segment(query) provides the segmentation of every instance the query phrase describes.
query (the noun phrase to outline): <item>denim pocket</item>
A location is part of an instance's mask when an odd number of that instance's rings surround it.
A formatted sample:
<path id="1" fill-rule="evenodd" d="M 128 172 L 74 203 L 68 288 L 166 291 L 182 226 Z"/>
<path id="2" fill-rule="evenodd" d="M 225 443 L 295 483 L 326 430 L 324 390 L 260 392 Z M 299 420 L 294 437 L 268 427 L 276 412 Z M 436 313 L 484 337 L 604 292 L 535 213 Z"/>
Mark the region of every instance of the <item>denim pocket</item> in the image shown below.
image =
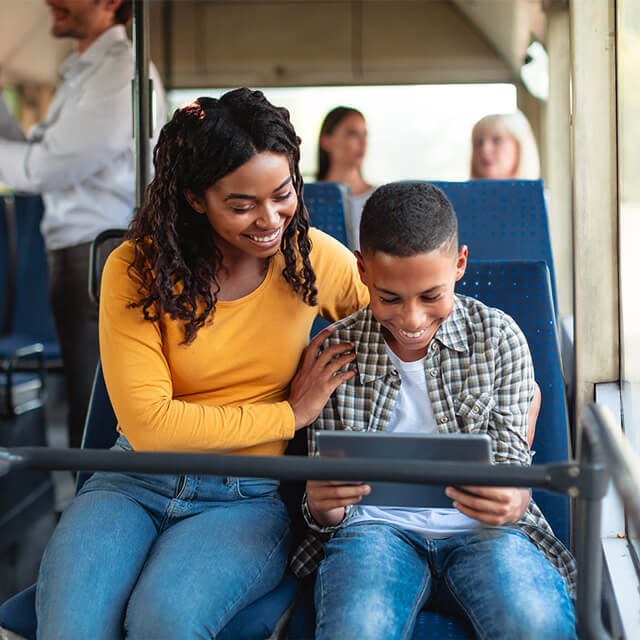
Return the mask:
<path id="1" fill-rule="evenodd" d="M 495 404 L 494 398 L 489 394 L 485 392 L 478 396 L 473 394 L 463 394 L 457 399 L 456 406 L 456 417 L 459 428 L 462 432 L 471 433 L 487 433 L 489 418 L 491 410 Z"/>
<path id="2" fill-rule="evenodd" d="M 237 478 L 237 487 L 238 493 L 241 497 L 246 498 L 265 497 L 277 493 L 280 484 L 278 480 L 266 478 L 243 478 Z"/>
<path id="3" fill-rule="evenodd" d="M 134 451 L 132 446 L 124 435 L 120 434 L 114 444 L 111 448 L 111 450 L 120 451 Z"/>

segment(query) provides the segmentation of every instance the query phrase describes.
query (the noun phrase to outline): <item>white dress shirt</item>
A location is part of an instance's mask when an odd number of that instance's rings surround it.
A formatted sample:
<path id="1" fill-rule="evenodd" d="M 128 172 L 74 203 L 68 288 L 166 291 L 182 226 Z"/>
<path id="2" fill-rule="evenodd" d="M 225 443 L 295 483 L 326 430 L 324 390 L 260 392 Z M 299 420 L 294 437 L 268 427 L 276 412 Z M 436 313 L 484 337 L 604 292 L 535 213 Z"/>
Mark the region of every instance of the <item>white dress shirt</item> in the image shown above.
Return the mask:
<path id="1" fill-rule="evenodd" d="M 121 24 L 108 29 L 81 55 L 74 53 L 61 66 L 63 82 L 56 92 L 45 120 L 34 126 L 27 139 L 10 113 L 6 102 L 0 98 L 0 181 L 15 190 L 42 194 L 46 206 L 41 229 L 48 249 L 55 250 L 91 241 L 97 234 L 108 228 L 128 226 L 135 204 L 135 147 L 132 122 L 132 97 L 133 57 L 131 45 Z M 167 116 L 166 102 L 161 80 L 152 64 L 150 72 L 156 94 L 153 145 Z"/>

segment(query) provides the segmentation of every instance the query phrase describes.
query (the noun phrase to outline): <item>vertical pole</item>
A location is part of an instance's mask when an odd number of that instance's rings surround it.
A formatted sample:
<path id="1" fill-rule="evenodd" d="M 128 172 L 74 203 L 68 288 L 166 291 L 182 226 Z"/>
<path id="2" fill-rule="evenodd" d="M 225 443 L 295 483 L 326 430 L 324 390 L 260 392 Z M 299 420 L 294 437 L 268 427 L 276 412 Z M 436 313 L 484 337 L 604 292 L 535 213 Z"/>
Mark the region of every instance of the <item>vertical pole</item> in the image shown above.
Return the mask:
<path id="1" fill-rule="evenodd" d="M 576 614 L 579 637 L 585 640 L 605 640 L 611 638 L 603 627 L 601 618 L 603 569 L 603 553 L 601 543 L 601 520 L 602 498 L 587 497 L 577 499 L 576 516 L 575 552 L 578 574 Z M 581 434 L 580 449 L 580 465 L 587 465 L 601 461 L 602 457 L 598 450 L 599 444 L 592 434 L 590 438 L 585 432 L 587 428 L 583 426 Z"/>
<path id="2" fill-rule="evenodd" d="M 550 213 L 549 220 L 556 274 L 559 311 L 560 316 L 573 315 L 573 229 L 570 124 L 571 105 L 570 100 L 570 24 L 568 7 L 550 8 L 547 12 L 547 34 L 546 41 L 549 57 L 549 97 L 546 108 L 544 149 L 546 156 L 546 169 L 545 182 L 550 194 Z"/>
<path id="3" fill-rule="evenodd" d="M 134 0 L 133 5 L 134 13 L 133 30 L 134 69 L 133 90 L 133 119 L 136 154 L 136 209 L 142 205 L 145 189 L 149 181 L 150 169 L 150 139 L 152 130 L 151 115 L 151 89 L 149 77 L 149 17 L 148 0 Z"/>
<path id="4" fill-rule="evenodd" d="M 575 425 L 584 407 L 594 400 L 595 383 L 617 381 L 619 377 L 619 295 L 616 130 L 615 41 L 615 0 L 600 0 L 595 2 L 570 1 L 572 85 L 572 119 L 574 222 L 574 271 L 576 382 Z"/>

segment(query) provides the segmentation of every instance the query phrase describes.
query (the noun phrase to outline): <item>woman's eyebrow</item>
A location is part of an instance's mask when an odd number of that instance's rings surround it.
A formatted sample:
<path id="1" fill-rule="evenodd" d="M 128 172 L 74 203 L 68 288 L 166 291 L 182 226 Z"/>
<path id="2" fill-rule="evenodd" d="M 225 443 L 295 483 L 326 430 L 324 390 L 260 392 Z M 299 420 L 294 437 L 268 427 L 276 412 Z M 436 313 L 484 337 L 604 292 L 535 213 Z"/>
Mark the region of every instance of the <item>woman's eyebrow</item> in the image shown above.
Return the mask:
<path id="1" fill-rule="evenodd" d="M 224 202 L 225 202 L 231 199 L 244 199 L 255 200 L 258 196 L 253 195 L 238 193 L 230 193 L 224 198 Z M 277 192 L 285 186 L 293 179 L 289 176 L 277 187 L 273 191 L 273 193 Z"/>

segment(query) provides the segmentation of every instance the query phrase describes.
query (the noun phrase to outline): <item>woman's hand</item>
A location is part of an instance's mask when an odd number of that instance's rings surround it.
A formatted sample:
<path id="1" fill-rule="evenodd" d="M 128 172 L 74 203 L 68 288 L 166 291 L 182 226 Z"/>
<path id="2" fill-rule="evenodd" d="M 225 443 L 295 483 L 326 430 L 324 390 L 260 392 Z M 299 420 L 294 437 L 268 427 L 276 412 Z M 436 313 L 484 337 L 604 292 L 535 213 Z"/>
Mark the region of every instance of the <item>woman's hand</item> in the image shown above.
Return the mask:
<path id="1" fill-rule="evenodd" d="M 303 352 L 297 372 L 290 385 L 290 391 L 288 400 L 293 410 L 296 430 L 311 424 L 319 415 L 333 392 L 341 383 L 355 376 L 355 371 L 351 370 L 338 373 L 339 369 L 353 361 L 355 357 L 352 344 L 340 344 L 331 346 L 318 355 L 320 347 L 333 331 L 331 327 L 325 329 L 312 339 Z"/>
<path id="2" fill-rule="evenodd" d="M 446 495 L 454 500 L 453 506 L 462 513 L 474 519 L 489 525 L 501 525 L 506 523 L 519 521 L 523 516 L 528 506 L 530 499 L 530 491 L 526 489 L 495 487 L 466 486 L 462 487 L 465 492 L 450 486 L 446 488 Z M 466 490 L 473 493 L 465 493 Z"/>
<path id="3" fill-rule="evenodd" d="M 370 486 L 365 484 L 345 484 L 340 481 L 326 481 L 307 481 L 306 485 L 307 505 L 315 521 L 322 526 L 334 526 L 340 523 L 344 517 L 345 511 L 345 506 L 359 502 L 363 495 L 370 494 Z"/>

